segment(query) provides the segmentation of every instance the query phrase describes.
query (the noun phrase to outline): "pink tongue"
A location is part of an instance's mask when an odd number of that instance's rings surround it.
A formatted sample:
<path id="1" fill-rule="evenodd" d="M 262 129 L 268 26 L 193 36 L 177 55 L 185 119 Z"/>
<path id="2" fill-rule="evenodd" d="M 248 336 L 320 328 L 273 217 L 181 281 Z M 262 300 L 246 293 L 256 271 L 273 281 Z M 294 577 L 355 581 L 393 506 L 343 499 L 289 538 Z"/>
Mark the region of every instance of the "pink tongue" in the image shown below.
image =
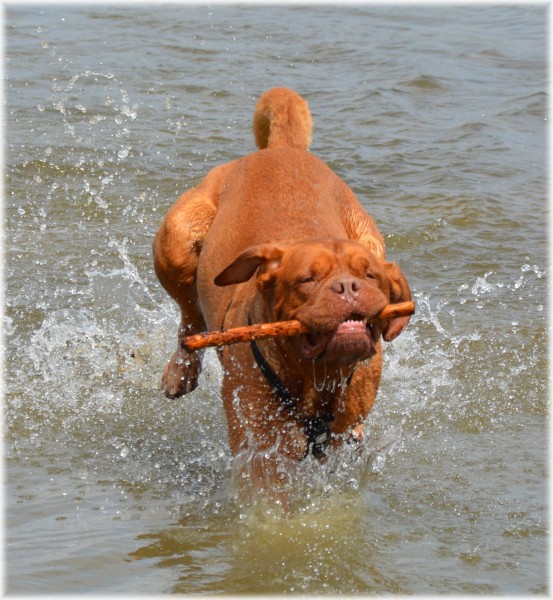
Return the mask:
<path id="1" fill-rule="evenodd" d="M 357 321 L 352 320 L 343 322 L 339 325 L 336 331 L 336 335 L 349 335 L 353 334 L 366 333 L 366 325 L 361 321 Z"/>

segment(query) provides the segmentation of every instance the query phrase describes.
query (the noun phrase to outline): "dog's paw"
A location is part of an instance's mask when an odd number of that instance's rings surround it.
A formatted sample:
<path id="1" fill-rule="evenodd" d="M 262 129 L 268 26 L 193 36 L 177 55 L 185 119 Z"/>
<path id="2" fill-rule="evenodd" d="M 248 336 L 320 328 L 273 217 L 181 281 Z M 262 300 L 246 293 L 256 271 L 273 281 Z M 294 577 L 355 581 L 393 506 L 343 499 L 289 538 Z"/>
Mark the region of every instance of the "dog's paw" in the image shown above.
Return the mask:
<path id="1" fill-rule="evenodd" d="M 364 424 L 360 424 L 351 431 L 351 438 L 357 442 L 361 442 L 363 441 L 365 437 L 364 430 Z"/>
<path id="2" fill-rule="evenodd" d="M 189 353 L 182 349 L 178 349 L 173 355 L 166 366 L 162 378 L 162 388 L 165 395 L 169 398 L 176 398 L 191 392 L 197 387 L 202 364 L 202 357 L 200 353 L 196 352 Z"/>

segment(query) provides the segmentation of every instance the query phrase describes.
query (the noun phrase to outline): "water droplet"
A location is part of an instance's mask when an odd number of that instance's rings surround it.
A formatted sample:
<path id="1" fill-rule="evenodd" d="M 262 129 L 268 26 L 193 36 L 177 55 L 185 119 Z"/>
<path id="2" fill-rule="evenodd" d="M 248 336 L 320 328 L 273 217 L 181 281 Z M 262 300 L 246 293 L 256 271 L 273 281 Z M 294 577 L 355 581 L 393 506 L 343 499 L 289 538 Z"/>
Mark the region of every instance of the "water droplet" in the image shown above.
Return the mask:
<path id="1" fill-rule="evenodd" d="M 58 102 L 53 103 L 53 107 L 56 111 L 57 110 L 64 115 L 66 114 L 65 108 L 63 100 L 61 100 Z"/>

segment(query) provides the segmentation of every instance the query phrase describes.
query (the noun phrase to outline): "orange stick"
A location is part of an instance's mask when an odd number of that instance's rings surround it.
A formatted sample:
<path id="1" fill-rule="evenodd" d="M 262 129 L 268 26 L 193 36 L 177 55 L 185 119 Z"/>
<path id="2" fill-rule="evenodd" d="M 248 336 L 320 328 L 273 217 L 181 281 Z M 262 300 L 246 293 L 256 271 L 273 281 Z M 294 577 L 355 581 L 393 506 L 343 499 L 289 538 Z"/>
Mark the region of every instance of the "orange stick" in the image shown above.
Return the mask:
<path id="1" fill-rule="evenodd" d="M 297 320 L 269 323 L 264 323 L 234 328 L 224 331 L 218 331 L 198 334 L 189 336 L 183 339 L 181 347 L 188 351 L 192 351 L 212 346 L 219 346 L 251 341 L 251 340 L 270 337 L 293 336 L 308 332 L 309 330 Z M 410 301 L 401 303 L 388 305 L 376 316 L 368 322 L 383 321 L 401 317 L 411 316 L 415 310 L 415 302 Z"/>

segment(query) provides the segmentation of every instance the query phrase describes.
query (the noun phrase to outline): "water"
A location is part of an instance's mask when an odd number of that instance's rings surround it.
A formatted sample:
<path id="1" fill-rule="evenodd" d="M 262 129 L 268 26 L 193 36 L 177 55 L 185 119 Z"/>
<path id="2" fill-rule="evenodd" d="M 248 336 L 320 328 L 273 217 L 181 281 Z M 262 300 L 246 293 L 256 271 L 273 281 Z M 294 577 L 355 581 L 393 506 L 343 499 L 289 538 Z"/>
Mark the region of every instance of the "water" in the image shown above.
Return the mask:
<path id="1" fill-rule="evenodd" d="M 5 440 L 5 589 L 13 593 L 393 593 L 545 594 L 548 590 L 547 417 L 547 127 L 546 6 L 349 6 L 256 7 L 109 5 L 105 6 L 7 6 L 5 16 Z M 184 399 L 169 401 L 159 392 L 159 375 L 175 344 L 177 310 L 157 283 L 152 267 L 151 242 L 164 213 L 179 194 L 199 181 L 211 167 L 252 151 L 251 117 L 258 94 L 275 85 L 290 85 L 309 100 L 315 124 L 313 150 L 351 185 L 386 237 L 389 257 L 402 265 L 416 298 L 417 314 L 406 332 L 386 348 L 384 379 L 376 406 L 366 425 L 371 437 L 359 453 L 346 448 L 324 467 L 302 463 L 293 515 L 285 516 L 261 503 L 249 507 L 236 495 L 219 392 L 221 374 L 213 353 L 208 352 L 200 389 Z"/>

